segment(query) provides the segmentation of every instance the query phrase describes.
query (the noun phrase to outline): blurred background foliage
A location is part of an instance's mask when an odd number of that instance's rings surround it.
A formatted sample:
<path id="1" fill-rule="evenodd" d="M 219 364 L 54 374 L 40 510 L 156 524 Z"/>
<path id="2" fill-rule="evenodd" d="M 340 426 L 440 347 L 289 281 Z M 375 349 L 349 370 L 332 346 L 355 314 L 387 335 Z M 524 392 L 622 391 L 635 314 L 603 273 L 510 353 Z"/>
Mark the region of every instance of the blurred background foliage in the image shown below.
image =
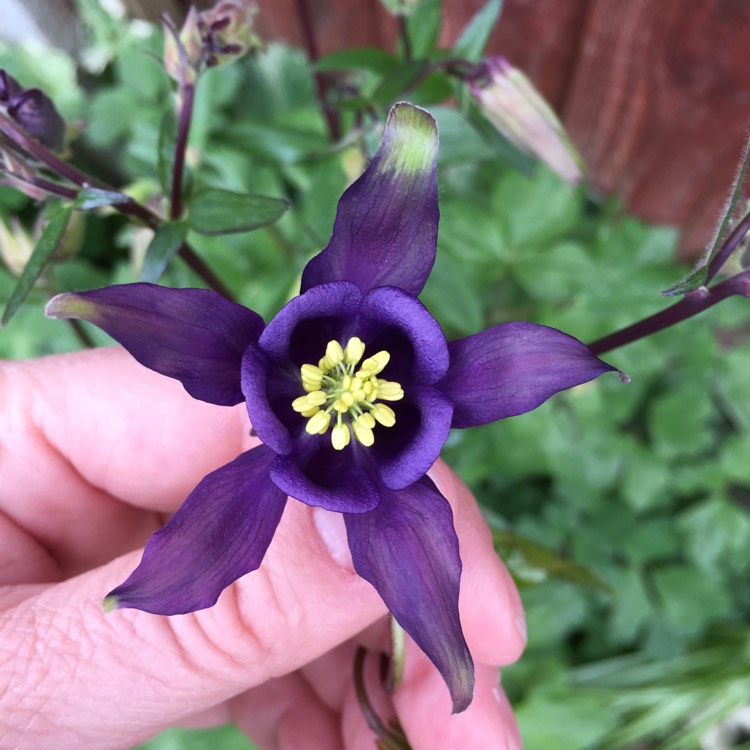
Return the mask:
<path id="1" fill-rule="evenodd" d="M 705 734 L 747 703 L 750 690 L 750 555 L 750 415 L 748 327 L 750 309 L 744 299 L 732 299 L 697 318 L 605 356 L 633 378 L 625 387 L 613 375 L 558 396 L 530 414 L 450 436 L 444 455 L 477 495 L 493 528 L 497 547 L 520 585 L 528 617 L 529 647 L 519 663 L 503 671 L 503 683 L 516 710 L 527 750 L 728 748 L 742 736 Z M 647 226 L 583 189 L 572 189 L 544 168 L 472 124 L 465 95 L 441 73 L 415 80 L 415 63 L 383 51 L 353 50 L 319 61 L 318 71 L 345 69 L 357 92 L 338 101 L 345 132 L 357 134 L 357 112 L 367 108 L 381 116 L 400 97 L 427 106 L 439 121 L 441 216 L 438 261 L 422 298 L 453 339 L 501 322 L 520 319 L 551 325 L 589 342 L 666 306 L 658 293 L 678 281 L 686 271 L 675 263 L 676 230 Z M 284 198 L 292 206 L 279 222 L 252 232 L 212 237 L 190 232 L 191 245 L 242 302 L 268 317 L 294 293 L 304 262 L 327 242 L 339 194 L 366 162 L 358 140 L 347 136 L 332 148 L 318 104 L 312 70 L 304 51 L 270 43 L 262 52 L 208 72 L 200 82 L 187 155 L 191 190 L 207 186 Z M 57 50 L 17 47 L 0 49 L 0 65 L 25 85 L 42 87 L 69 123 L 84 123 L 71 153 L 75 164 L 157 208 L 165 183 L 164 121 L 173 114 L 172 85 L 161 65 L 162 29 L 111 17 L 93 0 L 81 1 L 89 35 L 77 61 Z M 43 304 L 52 292 L 138 280 L 151 233 L 106 206 L 79 215 L 74 257 L 53 264 L 0 337 L 0 357 L 17 359 L 73 350 L 82 345 L 65 323 L 44 319 Z M 171 730 L 144 746 L 152 750 L 251 747 L 233 728 L 205 731 Z M 39 205 L 11 188 L 1 187 L 0 215 L 33 233 Z M 413 25 L 415 55 L 440 59 L 434 48 L 440 8 L 428 2 L 423 23 Z M 187 266 L 170 262 L 160 282 L 183 287 L 202 283 Z M 5 267 L 0 270 L 0 302 L 6 303 L 17 281 Z M 483 40 L 464 35 L 462 53 L 475 58 Z M 366 134 L 366 149 L 377 143 L 376 131 Z M 88 329 L 96 343 L 108 343 L 98 330 Z M 446 100 L 455 93 L 458 109 Z"/>

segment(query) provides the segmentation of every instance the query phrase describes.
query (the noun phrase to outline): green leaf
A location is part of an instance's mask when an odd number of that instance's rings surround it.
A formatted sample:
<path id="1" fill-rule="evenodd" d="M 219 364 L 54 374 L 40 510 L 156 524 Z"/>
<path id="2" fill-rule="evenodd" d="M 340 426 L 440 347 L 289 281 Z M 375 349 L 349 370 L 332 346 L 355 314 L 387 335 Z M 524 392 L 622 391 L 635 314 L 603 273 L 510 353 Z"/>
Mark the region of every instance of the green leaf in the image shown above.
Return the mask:
<path id="1" fill-rule="evenodd" d="M 96 188 L 86 188 L 79 193 L 72 206 L 81 211 L 89 210 L 109 205 L 117 205 L 127 203 L 131 201 L 130 196 L 120 192 L 104 190 Z"/>
<path id="2" fill-rule="evenodd" d="M 173 728 L 169 729 L 136 748 L 136 750 L 214 750 L 218 748 L 225 750 L 255 750 L 255 745 L 238 729 L 233 724 L 209 729 L 191 729 Z"/>
<path id="3" fill-rule="evenodd" d="M 331 145 L 322 133 L 290 126 L 286 124 L 256 120 L 244 119 L 236 125 L 228 125 L 222 134 L 237 149 L 254 156 L 263 162 L 275 162 L 281 165 L 290 165 L 305 159 L 311 154 L 325 151 Z"/>
<path id="4" fill-rule="evenodd" d="M 53 213 L 40 238 L 13 291 L 9 299 L 0 322 L 0 326 L 5 326 L 17 311 L 29 293 L 60 243 L 70 220 L 73 210 L 71 206 L 66 206 Z"/>
<path id="5" fill-rule="evenodd" d="M 147 282 L 155 282 L 160 278 L 169 262 L 177 253 L 184 242 L 187 231 L 186 225 L 181 222 L 168 223 L 159 226 L 146 251 L 141 274 L 141 280 Z"/>
<path id="6" fill-rule="evenodd" d="M 413 59 L 429 58 L 435 49 L 441 26 L 442 13 L 441 0 L 425 0 L 409 17 L 407 23 L 407 32 L 411 42 Z"/>
<path id="7" fill-rule="evenodd" d="M 365 70 L 381 75 L 386 75 L 399 65 L 398 60 L 391 54 L 378 48 L 340 49 L 321 58 L 313 64 L 313 69 L 319 72 L 334 72 L 356 70 Z"/>
<path id="8" fill-rule="evenodd" d="M 550 577 L 584 586 L 610 591 L 609 585 L 593 572 L 576 562 L 562 557 L 555 552 L 510 530 L 493 528 L 492 533 L 494 547 L 507 563 L 514 575 L 519 570 L 522 574 L 521 580 L 530 583 L 537 583 Z"/>
<path id="9" fill-rule="evenodd" d="M 473 16 L 462 32 L 454 47 L 455 56 L 477 63 L 481 59 L 490 36 L 500 16 L 503 6 L 503 0 L 488 0 L 484 6 Z"/>
<path id="10" fill-rule="evenodd" d="M 372 97 L 375 102 L 387 107 L 402 98 L 405 90 L 413 84 L 427 67 L 427 63 L 423 61 L 415 61 L 417 62 L 406 63 L 394 70 L 379 84 Z"/>
<path id="11" fill-rule="evenodd" d="M 661 292 L 662 295 L 668 297 L 682 295 L 695 290 L 704 285 L 707 275 L 707 266 L 703 265 L 693 270 L 689 275 L 673 286 Z"/>
<path id="12" fill-rule="evenodd" d="M 195 194 L 189 202 L 189 214 L 187 220 L 189 227 L 200 234 L 215 235 L 248 232 L 275 223 L 289 208 L 288 202 L 282 199 L 259 195 L 238 193 L 214 188 L 207 188 Z"/>

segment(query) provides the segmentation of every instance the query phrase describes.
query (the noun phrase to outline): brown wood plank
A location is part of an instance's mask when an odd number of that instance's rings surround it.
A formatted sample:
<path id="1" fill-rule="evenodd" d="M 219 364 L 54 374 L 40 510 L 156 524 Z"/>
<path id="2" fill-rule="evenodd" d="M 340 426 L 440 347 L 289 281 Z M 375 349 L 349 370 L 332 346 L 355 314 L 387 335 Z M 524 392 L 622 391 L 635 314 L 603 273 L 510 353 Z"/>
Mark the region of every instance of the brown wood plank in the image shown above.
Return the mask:
<path id="1" fill-rule="evenodd" d="M 606 193 L 619 193 L 628 208 L 649 221 L 679 224 L 683 230 L 682 250 L 688 253 L 699 253 L 709 236 L 729 186 L 750 119 L 750 0 L 505 0 L 502 22 L 493 34 L 489 52 L 504 55 L 527 73 L 562 116 L 590 168 L 595 185 Z M 308 0 L 321 52 L 368 44 L 392 49 L 397 28 L 378 0 Z M 260 0 L 259 30 L 267 38 L 280 38 L 302 44 L 293 0 Z M 444 0 L 443 44 L 450 45 L 484 0 Z"/>
<path id="2" fill-rule="evenodd" d="M 708 240 L 730 183 L 743 144 L 750 113 L 750 64 L 747 57 L 750 28 L 750 4 L 741 0 L 661 0 L 631 0 L 627 4 L 608 0 L 592 0 L 575 72 L 563 108 L 564 120 L 590 167 L 595 181 L 604 191 L 620 193 L 628 208 L 651 222 L 678 223 L 683 228 L 682 251 L 694 255 Z"/>

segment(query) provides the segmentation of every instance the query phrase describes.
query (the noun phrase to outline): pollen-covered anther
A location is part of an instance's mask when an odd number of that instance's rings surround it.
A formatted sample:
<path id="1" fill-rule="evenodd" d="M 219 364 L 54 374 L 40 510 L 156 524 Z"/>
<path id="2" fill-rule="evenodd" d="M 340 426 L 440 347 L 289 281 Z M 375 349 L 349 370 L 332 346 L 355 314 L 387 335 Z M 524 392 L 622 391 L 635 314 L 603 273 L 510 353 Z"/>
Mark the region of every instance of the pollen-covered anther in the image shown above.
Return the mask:
<path id="1" fill-rule="evenodd" d="M 308 420 L 305 428 L 308 435 L 325 434 L 332 425 L 331 442 L 335 450 L 343 450 L 351 441 L 352 435 L 361 444 L 367 447 L 373 445 L 375 438 L 373 430 L 377 424 L 390 428 L 396 423 L 396 414 L 392 409 L 377 400 L 397 401 L 405 396 L 400 384 L 377 377 L 390 362 L 390 354 L 386 351 L 380 351 L 361 362 L 365 352 L 365 344 L 357 337 L 351 337 L 343 347 L 336 339 L 328 342 L 324 356 L 316 364 L 304 364 L 300 369 L 300 376 L 305 395 L 295 398 L 291 407 Z"/>
<path id="2" fill-rule="evenodd" d="M 404 397 L 404 393 L 399 383 L 380 380 L 377 387 L 377 398 L 389 401 L 395 401 L 400 400 Z"/>

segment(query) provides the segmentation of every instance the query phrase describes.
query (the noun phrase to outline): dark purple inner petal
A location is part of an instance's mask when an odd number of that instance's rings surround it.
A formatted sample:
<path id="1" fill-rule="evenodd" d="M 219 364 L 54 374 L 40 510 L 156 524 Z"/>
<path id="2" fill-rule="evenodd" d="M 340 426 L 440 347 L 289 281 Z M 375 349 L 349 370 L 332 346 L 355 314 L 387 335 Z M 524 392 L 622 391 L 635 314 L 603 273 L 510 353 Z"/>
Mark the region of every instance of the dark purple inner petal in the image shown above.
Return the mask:
<path id="1" fill-rule="evenodd" d="M 396 413 L 396 424 L 390 428 L 375 426 L 375 443 L 370 449 L 370 455 L 380 480 L 390 489 L 401 490 L 426 474 L 438 457 L 450 430 L 453 404 L 436 389 L 426 386 L 413 386 L 402 401 L 390 404 Z"/>
<path id="2" fill-rule="evenodd" d="M 431 384 L 440 379 L 447 371 L 449 360 L 447 344 L 440 326 L 421 302 L 411 295 L 393 287 L 382 287 L 369 292 L 364 300 L 355 328 L 371 354 L 382 348 L 391 354 L 390 367 L 402 377 L 404 381 Z M 388 378 L 399 381 L 397 377 L 388 375 Z"/>
<path id="3" fill-rule="evenodd" d="M 372 509 L 379 502 L 379 493 L 377 485 L 367 468 L 362 452 L 368 449 L 352 444 L 342 451 L 334 450 L 330 441 L 330 434 L 310 436 L 303 432 L 296 441 L 294 451 L 289 456 L 279 456 L 272 467 L 272 479 L 281 490 L 306 504 L 340 512 L 359 513 Z"/>
<path id="4" fill-rule="evenodd" d="M 333 339 L 339 339 L 344 333 L 350 321 L 358 312 L 362 302 L 362 294 L 354 284 L 347 282 L 335 282 L 315 287 L 290 301 L 267 326 L 259 341 L 260 348 L 276 363 L 283 366 L 299 368 L 303 363 L 316 364 L 324 354 L 327 343 Z"/>
<path id="5" fill-rule="evenodd" d="M 454 713 L 463 711 L 472 700 L 474 684 L 474 667 L 460 624 L 458 605 L 461 562 L 457 537 L 454 529 L 451 507 L 427 477 L 400 491 L 381 489 L 381 502 L 371 512 L 345 515 L 349 543 L 356 572 L 374 586 L 397 621 L 427 655 L 443 676 L 452 697 Z"/>
<path id="6" fill-rule="evenodd" d="M 140 564 L 125 582 L 110 592 L 107 598 L 119 607 L 131 607 L 156 614 L 169 615 L 186 613 L 212 606 L 226 587 L 245 574 L 258 568 L 278 525 L 287 496 L 271 482 L 269 472 L 275 455 L 268 447 L 260 446 L 240 455 L 233 461 L 208 475 L 200 482 L 166 526 L 152 536 L 147 544 Z"/>
<path id="7" fill-rule="evenodd" d="M 453 426 L 459 428 L 469 427 L 525 413 L 537 407 L 557 392 L 582 384 L 615 369 L 598 358 L 579 340 L 555 329 L 527 322 L 513 322 L 495 326 L 483 332 L 449 343 L 450 369 L 438 386 L 454 403 Z"/>
<path id="8" fill-rule="evenodd" d="M 287 412 L 299 417 L 291 408 L 291 400 L 297 395 L 296 390 L 289 373 L 271 362 L 261 350 L 251 345 L 246 349 L 242 362 L 241 382 L 248 412 L 252 425 L 262 441 L 278 454 L 288 454 L 292 448 L 292 439 L 287 425 L 279 418 L 279 413 L 288 416 Z"/>

